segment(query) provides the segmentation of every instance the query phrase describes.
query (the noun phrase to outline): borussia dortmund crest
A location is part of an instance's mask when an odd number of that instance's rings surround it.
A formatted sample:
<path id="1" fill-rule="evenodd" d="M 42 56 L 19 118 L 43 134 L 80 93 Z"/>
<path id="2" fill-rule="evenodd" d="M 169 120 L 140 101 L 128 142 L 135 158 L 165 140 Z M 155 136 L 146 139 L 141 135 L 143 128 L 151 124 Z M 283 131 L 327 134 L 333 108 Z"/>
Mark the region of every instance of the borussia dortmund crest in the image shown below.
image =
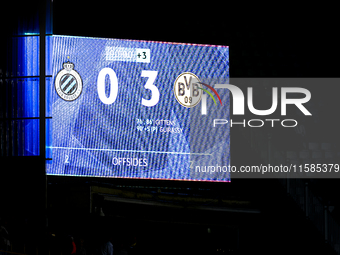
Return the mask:
<path id="1" fill-rule="evenodd" d="M 74 69 L 74 64 L 69 62 L 64 63 L 63 65 L 64 69 L 60 70 L 56 77 L 55 82 L 55 88 L 58 95 L 63 99 L 67 101 L 72 101 L 78 98 L 80 95 L 82 91 L 82 81 L 80 75 Z"/>

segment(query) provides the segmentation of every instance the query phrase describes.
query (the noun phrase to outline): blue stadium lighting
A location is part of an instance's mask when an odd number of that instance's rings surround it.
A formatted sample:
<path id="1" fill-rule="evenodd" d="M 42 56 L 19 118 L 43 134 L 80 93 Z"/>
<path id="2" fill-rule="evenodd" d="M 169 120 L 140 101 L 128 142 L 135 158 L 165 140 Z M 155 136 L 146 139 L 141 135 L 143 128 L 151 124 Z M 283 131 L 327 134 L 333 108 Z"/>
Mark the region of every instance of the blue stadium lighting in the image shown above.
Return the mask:
<path id="1" fill-rule="evenodd" d="M 17 105 L 18 111 L 17 116 L 12 117 L 27 118 L 35 118 L 39 117 L 39 78 L 37 77 L 39 74 L 39 37 L 36 36 L 17 37 L 18 49 L 18 67 L 17 76 L 19 76 L 18 81 L 18 96 Z M 24 138 L 24 156 L 35 156 L 39 155 L 39 119 L 25 119 L 23 128 Z"/>
<path id="2" fill-rule="evenodd" d="M 39 106 L 40 108 L 39 96 L 39 37 L 37 33 L 24 33 L 25 37 L 18 37 L 14 39 L 14 42 L 17 46 L 18 52 L 17 54 L 18 58 L 16 76 L 18 77 L 15 81 L 18 87 L 16 96 L 17 98 L 17 111 L 12 111 L 12 118 L 28 118 L 21 121 L 17 121 L 23 137 L 19 139 L 18 152 L 15 154 L 26 156 L 38 156 L 40 144 L 39 141 Z M 52 74 L 52 66 L 51 59 L 52 49 L 51 45 L 52 41 L 51 37 L 46 37 L 46 74 L 47 76 Z M 51 145 L 51 130 L 50 119 L 46 119 L 46 147 Z M 50 118 L 52 114 L 50 100 L 51 91 L 47 91 L 46 100 L 46 116 Z M 46 157 L 51 159 L 51 151 L 46 149 Z M 51 83 L 51 77 L 47 77 L 46 82 L 47 84 Z"/>
<path id="3" fill-rule="evenodd" d="M 24 35 L 29 36 L 38 36 L 39 34 L 40 33 L 35 33 L 25 32 Z"/>

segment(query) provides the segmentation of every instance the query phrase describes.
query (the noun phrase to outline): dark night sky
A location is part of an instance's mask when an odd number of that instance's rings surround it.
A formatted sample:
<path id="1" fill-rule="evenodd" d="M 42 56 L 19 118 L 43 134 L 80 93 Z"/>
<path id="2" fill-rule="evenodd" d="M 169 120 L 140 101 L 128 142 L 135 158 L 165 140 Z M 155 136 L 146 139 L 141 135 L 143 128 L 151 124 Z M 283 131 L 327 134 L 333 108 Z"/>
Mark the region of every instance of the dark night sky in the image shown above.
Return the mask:
<path id="1" fill-rule="evenodd" d="M 338 77 L 339 67 L 338 60 L 340 53 L 338 46 L 336 15 L 334 8 L 324 5 L 315 5 L 301 6 L 284 4 L 268 5 L 263 6 L 256 4 L 251 6 L 242 4 L 236 5 L 229 1 L 224 3 L 211 1 L 202 3 L 178 2 L 163 2 L 157 6 L 144 2 L 121 1 L 117 2 L 96 0 L 89 2 L 79 1 L 53 0 L 53 10 L 54 34 L 130 39 L 139 39 L 165 41 L 217 44 L 230 46 L 230 71 L 231 77 Z M 15 25 L 16 16 L 25 17 L 39 10 L 39 1 L 9 1 L 2 6 L 8 15 L 1 15 L 2 32 L 9 32 L 11 25 Z M 5 56 L 2 50 L 1 59 Z"/>
<path id="2" fill-rule="evenodd" d="M 208 2 L 195 4 L 184 2 L 177 4 L 170 2 L 165 2 L 156 7 L 146 3 L 114 2 L 96 1 L 91 4 L 85 4 L 80 1 L 72 1 L 72 5 L 66 0 L 55 0 L 54 5 L 54 34 L 61 34 L 136 39 L 215 44 L 229 45 L 230 49 L 231 77 L 307 77 L 324 77 L 337 76 L 338 70 L 335 64 L 340 52 L 336 46 L 337 30 L 335 24 L 335 17 L 331 12 L 332 7 L 312 6 L 305 6 L 301 7 L 285 5 L 269 6 L 238 6 L 225 2 Z M 73 11 L 65 11 L 66 7 Z"/>

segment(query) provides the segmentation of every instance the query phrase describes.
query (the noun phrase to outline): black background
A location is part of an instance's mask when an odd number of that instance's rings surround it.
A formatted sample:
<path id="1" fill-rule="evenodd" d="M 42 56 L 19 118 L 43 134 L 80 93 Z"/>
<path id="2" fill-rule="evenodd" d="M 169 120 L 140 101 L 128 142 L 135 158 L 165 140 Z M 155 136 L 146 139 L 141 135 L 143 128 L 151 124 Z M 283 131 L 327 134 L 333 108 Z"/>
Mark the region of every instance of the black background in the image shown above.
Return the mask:
<path id="1" fill-rule="evenodd" d="M 231 2 L 183 3 L 165 2 L 156 6 L 142 2 L 137 3 L 96 1 L 87 5 L 79 1 L 54 1 L 54 34 L 63 34 L 117 38 L 154 40 L 163 41 L 202 43 L 226 45 L 230 46 L 230 69 L 231 77 L 337 77 L 337 69 L 336 65 L 339 52 L 337 45 L 336 18 L 331 6 L 311 5 L 298 6 L 285 4 L 281 5 L 235 5 Z"/>
<path id="2" fill-rule="evenodd" d="M 230 71 L 231 77 L 337 77 L 339 68 L 338 59 L 340 55 L 338 44 L 339 40 L 337 34 L 336 10 L 333 6 L 320 3 L 316 5 L 276 4 L 235 4 L 235 2 L 217 2 L 211 1 L 206 3 L 178 2 L 166 2 L 155 4 L 143 2 L 133 3 L 126 1 L 115 2 L 105 1 L 88 2 L 78 1 L 54 0 L 53 5 L 53 33 L 61 35 L 71 35 L 115 38 L 215 44 L 230 46 Z M 22 20 L 39 11 L 39 1 L 12 1 L 3 3 L 1 10 L 2 38 L 0 45 L 4 46 L 4 35 L 11 33 L 12 28 L 17 26 L 18 16 Z M 5 60 L 6 54 L 2 49 L 0 59 Z"/>

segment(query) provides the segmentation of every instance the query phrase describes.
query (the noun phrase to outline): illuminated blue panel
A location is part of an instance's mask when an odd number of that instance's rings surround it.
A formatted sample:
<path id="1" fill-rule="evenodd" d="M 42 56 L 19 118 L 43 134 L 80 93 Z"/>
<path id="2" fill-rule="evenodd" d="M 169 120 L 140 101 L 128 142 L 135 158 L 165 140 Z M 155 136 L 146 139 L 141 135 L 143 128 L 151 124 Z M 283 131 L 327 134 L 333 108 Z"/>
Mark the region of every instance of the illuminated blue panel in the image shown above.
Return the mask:
<path id="1" fill-rule="evenodd" d="M 39 76 L 39 36 L 25 36 L 27 37 L 23 37 L 17 38 L 20 40 L 21 38 L 24 42 L 24 48 L 23 52 L 24 60 L 25 65 L 23 70 L 24 72 L 22 76 Z"/>
<path id="2" fill-rule="evenodd" d="M 46 158 L 52 158 L 52 148 L 51 150 L 52 142 L 52 119 L 46 119 L 46 134 L 45 138 L 46 144 Z M 52 75 L 52 37 L 47 35 L 46 40 L 46 75 Z M 52 92 L 50 89 L 46 89 L 46 100 L 45 105 L 46 113 L 45 117 L 52 117 L 52 104 L 51 102 Z M 45 83 L 46 88 L 50 88 L 53 83 L 53 81 L 51 77 L 47 77 L 46 80 L 46 85 Z"/>
<path id="3" fill-rule="evenodd" d="M 23 52 L 24 60 L 24 65 L 23 72 L 22 76 L 39 76 L 39 36 L 31 36 L 29 37 L 24 37 L 18 38 L 24 40 L 24 48 Z M 17 116 L 20 117 L 39 117 L 39 78 L 22 78 L 23 82 L 22 87 L 24 95 L 24 112 L 23 116 Z M 32 155 L 39 155 L 39 120 L 36 119 L 32 120 L 25 120 L 25 124 L 24 131 L 25 156 Z"/>
<path id="4" fill-rule="evenodd" d="M 12 90 L 11 107 L 7 110 L 12 114 L 8 117 L 14 118 L 39 117 L 39 78 L 36 76 L 39 76 L 39 37 L 35 36 L 28 37 L 23 37 L 13 38 L 13 43 L 15 51 L 17 55 L 13 60 L 13 76 L 17 76 L 19 78 L 14 78 L 10 80 L 10 84 L 9 86 Z M 30 75 L 32 77 L 25 78 Z"/>
<path id="5" fill-rule="evenodd" d="M 217 95 L 206 86 L 200 85 L 196 79 L 212 87 L 216 84 L 229 83 L 229 47 L 217 46 L 111 39 L 57 36 L 53 36 L 52 71 L 52 81 L 47 89 L 51 95 L 51 106 L 53 122 L 48 124 L 52 134 L 50 149 L 52 150 L 52 163 L 47 164 L 46 173 L 52 175 L 89 176 L 124 178 L 182 180 L 209 181 L 230 181 L 230 176 L 226 169 L 230 161 L 230 130 L 228 125 L 217 128 L 213 127 L 213 119 L 229 119 L 229 91 L 222 89 L 217 90 L 223 104 L 217 99 Z M 215 97 L 216 105 L 209 93 Z"/>
<path id="6" fill-rule="evenodd" d="M 52 36 L 46 36 L 46 76 L 51 75 L 52 75 Z M 52 158 L 52 148 L 51 150 L 52 142 L 52 119 L 46 119 L 46 158 Z M 52 96 L 52 90 L 48 89 L 46 89 L 46 100 L 45 105 L 46 113 L 46 117 L 52 117 L 52 104 L 51 100 Z M 51 77 L 47 77 L 46 80 L 46 85 L 45 83 L 46 88 L 51 88 L 52 84 L 53 86 L 53 81 Z"/>
<path id="7" fill-rule="evenodd" d="M 39 36 L 33 36 L 28 36 L 13 38 L 13 42 L 14 56 L 12 62 L 12 74 L 19 77 L 8 80 L 9 84 L 7 84 L 8 92 L 11 96 L 7 103 L 7 112 L 9 113 L 8 117 L 13 118 L 38 118 L 40 113 L 40 102 L 39 92 L 40 88 L 39 75 Z M 18 132 L 18 135 L 13 136 L 18 145 L 12 146 L 12 155 L 27 156 L 39 155 L 39 119 L 26 119 L 28 120 L 14 121 L 11 125 L 11 127 Z M 50 37 L 46 37 L 46 75 L 52 75 L 51 60 L 51 41 Z M 51 116 L 51 112 L 50 93 L 46 93 L 46 116 Z M 52 78 L 48 77 L 46 79 L 46 85 L 52 82 Z M 49 142 L 46 146 L 50 146 L 51 139 L 45 139 Z M 47 132 L 46 136 L 50 138 L 51 134 Z"/>
<path id="8" fill-rule="evenodd" d="M 40 113 L 39 80 L 39 36 L 28 36 L 13 38 L 13 45 L 15 57 L 12 65 L 13 75 L 20 77 L 9 80 L 8 88 L 11 96 L 7 103 L 7 107 L 8 117 L 15 118 L 38 118 Z M 39 119 L 29 119 L 31 120 L 14 121 L 10 124 L 12 128 L 18 132 L 18 135 L 11 135 L 15 138 L 16 144 L 14 143 L 12 147 L 12 155 L 27 156 L 35 156 L 39 155 Z M 51 46 L 52 41 L 51 37 L 46 37 L 46 75 L 52 75 L 51 58 L 52 53 Z M 51 117 L 51 95 L 50 91 L 46 91 L 46 116 Z M 46 122 L 46 146 L 51 146 L 51 137 L 49 121 Z M 52 82 L 52 77 L 46 77 L 46 86 Z M 50 151 L 46 151 L 46 157 L 51 157 Z"/>
<path id="9" fill-rule="evenodd" d="M 13 78 L 5 78 L 6 92 L 6 113 L 5 118 L 12 119 L 3 122 L 6 129 L 6 137 L 10 138 L 7 144 L 7 155 L 18 156 L 34 156 L 39 155 L 39 120 L 34 118 L 39 118 L 39 78 L 37 77 L 39 74 L 39 37 L 35 36 L 30 36 L 26 37 L 16 37 L 12 38 L 12 47 L 11 56 L 8 67 L 9 73 Z"/>
<path id="10" fill-rule="evenodd" d="M 3 129 L 0 135 L 5 135 L 7 142 L 6 147 L 7 155 L 20 156 L 35 156 L 39 155 L 40 133 L 39 117 L 46 117 L 40 116 L 40 83 L 39 79 L 40 71 L 39 58 L 40 40 L 40 25 L 41 17 L 39 14 L 39 8 L 34 8 L 26 15 L 21 15 L 18 19 L 18 24 L 12 34 L 20 37 L 13 37 L 11 46 L 8 55 L 8 62 L 5 83 L 6 91 L 6 112 L 4 116 L 5 120 L 0 123 Z M 50 37 L 46 37 L 46 69 L 45 76 L 52 76 L 51 59 L 52 50 L 51 47 L 51 41 Z M 45 31 L 46 34 L 52 34 L 52 28 L 51 1 L 46 1 L 46 18 L 45 22 L 46 26 Z M 46 96 L 46 116 L 51 116 L 51 104 L 49 99 L 52 97 L 48 93 Z M 49 147 L 51 134 L 47 132 L 46 136 L 49 143 L 45 144 Z M 51 77 L 47 77 L 46 84 L 52 83 Z M 46 124 L 49 130 L 50 125 Z"/>
<path id="11" fill-rule="evenodd" d="M 11 137 L 11 140 L 8 139 L 6 144 L 7 150 L 7 156 L 35 156 L 39 155 L 39 142 L 35 142 L 39 140 L 39 119 L 21 119 L 19 120 L 9 120 L 2 122 L 6 128 L 4 131 L 5 137 Z"/>
<path id="12" fill-rule="evenodd" d="M 45 135 L 46 143 L 46 158 L 52 158 L 52 147 L 51 149 L 52 143 L 52 119 L 46 119 L 45 124 L 46 122 L 46 137 Z"/>
<path id="13" fill-rule="evenodd" d="M 52 36 L 46 36 L 45 50 L 46 62 L 45 61 L 46 69 L 46 73 L 45 71 L 46 76 L 51 75 L 52 75 L 52 39 L 53 41 Z"/>

